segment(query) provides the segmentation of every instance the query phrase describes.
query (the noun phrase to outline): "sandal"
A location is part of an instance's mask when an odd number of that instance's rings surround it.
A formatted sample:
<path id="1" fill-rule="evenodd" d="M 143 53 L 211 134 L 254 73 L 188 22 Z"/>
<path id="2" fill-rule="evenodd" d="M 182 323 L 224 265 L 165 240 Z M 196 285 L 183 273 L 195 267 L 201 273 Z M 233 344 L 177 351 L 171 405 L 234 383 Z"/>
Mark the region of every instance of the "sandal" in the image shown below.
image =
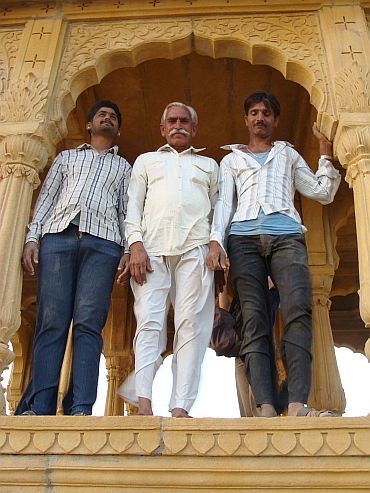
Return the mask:
<path id="1" fill-rule="evenodd" d="M 301 417 L 340 417 L 341 415 L 333 413 L 332 411 L 328 410 L 323 410 L 319 411 L 312 408 L 308 406 L 304 406 L 298 410 L 296 417 Z"/>

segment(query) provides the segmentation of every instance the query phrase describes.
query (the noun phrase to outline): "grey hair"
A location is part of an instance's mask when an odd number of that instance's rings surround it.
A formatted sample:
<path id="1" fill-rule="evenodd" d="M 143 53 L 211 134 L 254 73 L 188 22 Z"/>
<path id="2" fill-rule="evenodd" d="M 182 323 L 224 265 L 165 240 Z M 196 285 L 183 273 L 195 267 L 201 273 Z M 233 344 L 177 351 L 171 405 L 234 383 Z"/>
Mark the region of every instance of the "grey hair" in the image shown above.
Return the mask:
<path id="1" fill-rule="evenodd" d="M 189 112 L 191 116 L 191 120 L 193 125 L 196 125 L 198 122 L 198 117 L 196 111 L 190 106 L 185 105 L 184 103 L 178 102 L 174 102 L 167 105 L 163 113 L 161 120 L 161 124 L 164 125 L 166 120 L 167 113 L 169 108 L 174 107 L 182 107 L 186 108 Z"/>

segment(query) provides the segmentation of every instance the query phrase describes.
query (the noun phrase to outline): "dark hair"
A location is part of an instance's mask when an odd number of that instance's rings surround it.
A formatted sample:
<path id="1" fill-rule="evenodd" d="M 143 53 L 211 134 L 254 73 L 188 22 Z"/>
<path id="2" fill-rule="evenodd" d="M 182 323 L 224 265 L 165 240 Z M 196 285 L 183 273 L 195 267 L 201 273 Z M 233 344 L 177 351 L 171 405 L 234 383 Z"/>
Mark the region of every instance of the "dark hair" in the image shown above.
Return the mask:
<path id="1" fill-rule="evenodd" d="M 280 115 L 280 105 L 278 101 L 275 96 L 270 93 L 266 91 L 257 91 L 248 96 L 244 103 L 244 110 L 246 115 L 248 115 L 249 109 L 254 105 L 261 102 L 270 110 L 273 110 L 275 119 Z"/>
<path id="2" fill-rule="evenodd" d="M 122 123 L 122 119 L 121 114 L 117 105 L 114 103 L 108 100 L 101 100 L 94 104 L 89 113 L 87 119 L 88 122 L 92 122 L 93 119 L 96 114 L 100 109 L 100 108 L 105 107 L 110 108 L 114 110 L 117 116 L 118 122 L 118 127 L 120 128 Z"/>

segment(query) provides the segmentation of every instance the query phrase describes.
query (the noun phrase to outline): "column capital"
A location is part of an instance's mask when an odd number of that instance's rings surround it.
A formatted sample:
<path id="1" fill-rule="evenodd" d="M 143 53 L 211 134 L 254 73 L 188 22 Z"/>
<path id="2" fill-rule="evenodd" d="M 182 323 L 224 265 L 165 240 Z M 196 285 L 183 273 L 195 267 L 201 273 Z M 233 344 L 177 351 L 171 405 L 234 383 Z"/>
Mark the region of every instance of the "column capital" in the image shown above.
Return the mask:
<path id="1" fill-rule="evenodd" d="M 334 142 L 335 153 L 338 157 L 341 164 L 347 171 L 345 178 L 351 188 L 353 187 L 353 183 L 360 174 L 364 175 L 370 172 L 370 112 L 368 113 L 341 113 L 338 127 Z"/>

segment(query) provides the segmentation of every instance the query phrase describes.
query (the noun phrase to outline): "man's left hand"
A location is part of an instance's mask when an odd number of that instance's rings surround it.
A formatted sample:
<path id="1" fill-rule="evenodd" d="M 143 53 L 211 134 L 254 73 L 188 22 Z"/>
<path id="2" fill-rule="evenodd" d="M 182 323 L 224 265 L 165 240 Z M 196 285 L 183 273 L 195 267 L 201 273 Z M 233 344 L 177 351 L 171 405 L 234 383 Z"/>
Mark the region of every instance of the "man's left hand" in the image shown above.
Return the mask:
<path id="1" fill-rule="evenodd" d="M 130 278 L 130 254 L 123 254 L 121 257 L 117 271 L 121 272 L 117 278 L 117 284 L 123 285 L 128 283 L 128 282 Z"/>

